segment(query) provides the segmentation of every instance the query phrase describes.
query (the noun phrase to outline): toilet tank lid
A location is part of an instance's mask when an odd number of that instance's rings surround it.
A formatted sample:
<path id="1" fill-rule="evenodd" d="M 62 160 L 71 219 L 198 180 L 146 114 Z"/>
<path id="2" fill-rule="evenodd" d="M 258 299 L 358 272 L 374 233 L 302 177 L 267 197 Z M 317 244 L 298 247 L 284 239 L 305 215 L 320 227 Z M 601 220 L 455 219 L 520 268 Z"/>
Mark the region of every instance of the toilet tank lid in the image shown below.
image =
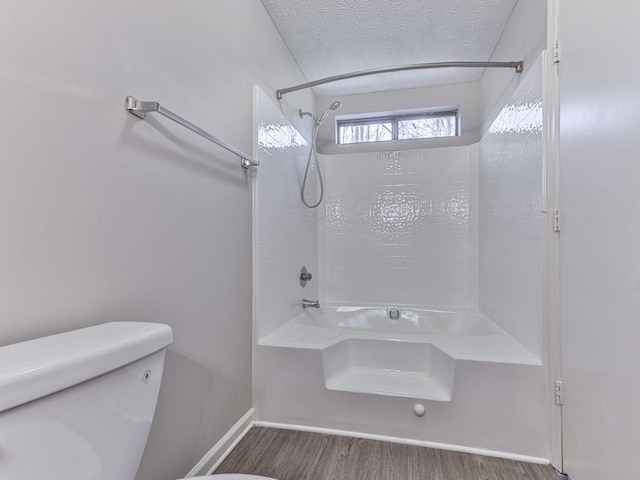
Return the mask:
<path id="1" fill-rule="evenodd" d="M 5 346 L 0 349 L 0 412 L 78 384 L 114 370 L 165 348 L 172 343 L 172 330 L 168 325 L 142 322 L 111 322 Z"/>

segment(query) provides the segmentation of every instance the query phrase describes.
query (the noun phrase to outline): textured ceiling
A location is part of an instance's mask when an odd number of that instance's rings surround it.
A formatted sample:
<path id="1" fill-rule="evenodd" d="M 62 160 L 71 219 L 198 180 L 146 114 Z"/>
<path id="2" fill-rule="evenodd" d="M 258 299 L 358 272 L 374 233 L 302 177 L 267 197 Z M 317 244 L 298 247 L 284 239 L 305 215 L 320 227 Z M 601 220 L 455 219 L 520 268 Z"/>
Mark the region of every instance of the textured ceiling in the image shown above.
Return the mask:
<path id="1" fill-rule="evenodd" d="M 517 0 L 261 0 L 308 80 L 366 69 L 415 63 L 449 61 L 486 61 L 490 58 Z M 440 69 L 388 74 L 343 81 L 314 88 L 315 93 L 321 96 L 340 95 L 405 88 L 412 88 L 447 83 L 473 81 L 480 78 L 481 69 Z M 516 59 L 500 59 L 508 62 Z"/>

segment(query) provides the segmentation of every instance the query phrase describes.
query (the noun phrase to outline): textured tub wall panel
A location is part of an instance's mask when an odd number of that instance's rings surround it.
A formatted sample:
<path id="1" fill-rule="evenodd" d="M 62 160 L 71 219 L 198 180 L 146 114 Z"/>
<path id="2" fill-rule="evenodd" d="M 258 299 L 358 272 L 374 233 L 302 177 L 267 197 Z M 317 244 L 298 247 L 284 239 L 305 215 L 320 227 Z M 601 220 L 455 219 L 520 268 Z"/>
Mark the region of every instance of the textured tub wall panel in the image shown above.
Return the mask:
<path id="1" fill-rule="evenodd" d="M 542 206 L 543 141 L 542 134 L 542 61 L 538 59 L 482 139 L 480 146 L 479 194 L 480 236 L 480 308 L 484 313 L 535 354 L 542 355 L 543 312 L 543 230 L 545 222 Z"/>
<path id="2" fill-rule="evenodd" d="M 480 82 L 482 110 L 482 130 L 484 134 L 529 70 L 536 68 L 536 60 L 540 53 L 546 48 L 547 38 L 547 0 L 523 0 L 517 2 L 497 44 L 491 56 L 491 61 L 520 60 L 524 62 L 524 75 L 515 73 L 508 69 L 485 69 Z"/>
<path id="3" fill-rule="evenodd" d="M 481 362 L 457 361 L 452 397 L 450 402 L 422 401 L 426 408 L 426 415 L 421 418 L 414 416 L 413 409 L 416 399 L 331 391 L 324 387 L 321 351 L 266 347 L 257 347 L 255 351 L 255 386 L 254 397 L 257 420 L 365 433 L 479 448 L 548 459 L 548 440 L 546 414 L 545 372 L 543 368 Z"/>
<path id="4" fill-rule="evenodd" d="M 469 146 L 469 252 L 469 307 L 474 310 L 479 310 L 479 203 L 479 144 L 477 143 Z"/>
<path id="5" fill-rule="evenodd" d="M 256 100 L 258 104 L 258 159 L 261 163 L 260 171 L 256 178 L 255 207 L 258 256 L 256 260 L 257 288 L 256 318 L 257 339 L 261 338 L 288 321 L 301 311 L 300 302 L 302 298 L 316 299 L 318 295 L 317 226 L 317 210 L 304 207 L 299 196 L 309 148 L 308 142 L 286 118 L 262 90 L 256 89 Z M 300 269 L 304 264 L 314 277 L 303 290 L 298 281 Z M 317 194 L 315 169 L 311 172 L 307 198 L 314 199 Z"/>
<path id="6" fill-rule="evenodd" d="M 335 303 L 353 303 L 374 304 L 378 303 L 462 307 L 475 306 L 475 266 L 477 222 L 474 216 L 475 206 L 470 206 L 470 192 L 476 192 L 475 177 L 471 172 L 470 163 L 477 160 L 469 157 L 478 150 L 467 147 L 383 152 L 363 154 L 324 156 L 326 187 L 326 202 L 318 217 L 323 277 L 321 283 L 323 300 Z"/>
<path id="7" fill-rule="evenodd" d="M 276 87 L 305 80 L 259 0 L 177 2 L 166 0 L 88 2 L 80 0 L 2 2 L 0 20 L 0 86 L 3 92 L 0 137 L 0 217 L 3 223 L 0 238 L 0 345 L 108 321 L 150 321 L 171 324 L 175 341 L 168 351 L 157 410 L 138 480 L 172 480 L 183 477 L 208 450 L 251 408 L 251 196 L 249 183 L 237 157 L 157 114 L 143 121 L 126 112 L 123 99 L 128 93 L 144 100 L 156 100 L 244 151 L 252 152 L 252 87 L 257 83 L 273 94 Z M 316 104 L 311 92 L 301 92 L 285 99 L 307 110 Z"/>

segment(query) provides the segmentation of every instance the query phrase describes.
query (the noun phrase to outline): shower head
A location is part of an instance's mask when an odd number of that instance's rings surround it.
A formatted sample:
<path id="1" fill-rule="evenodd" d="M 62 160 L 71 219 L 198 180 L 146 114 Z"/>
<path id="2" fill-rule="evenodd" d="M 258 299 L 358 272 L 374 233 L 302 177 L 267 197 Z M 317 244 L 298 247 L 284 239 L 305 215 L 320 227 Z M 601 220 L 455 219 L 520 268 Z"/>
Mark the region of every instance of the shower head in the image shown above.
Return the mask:
<path id="1" fill-rule="evenodd" d="M 338 110 L 341 106 L 341 102 L 336 101 L 331 104 L 322 114 L 319 118 L 316 123 L 317 126 L 321 125 L 326 119 L 330 112 Z"/>

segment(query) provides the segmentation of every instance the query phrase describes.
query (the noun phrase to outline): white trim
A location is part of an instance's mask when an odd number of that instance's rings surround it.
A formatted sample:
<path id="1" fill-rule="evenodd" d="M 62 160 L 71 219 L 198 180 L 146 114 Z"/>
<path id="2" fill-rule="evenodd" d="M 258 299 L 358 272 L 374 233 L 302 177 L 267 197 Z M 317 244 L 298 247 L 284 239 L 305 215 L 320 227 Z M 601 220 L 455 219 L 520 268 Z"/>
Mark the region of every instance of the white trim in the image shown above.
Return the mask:
<path id="1" fill-rule="evenodd" d="M 438 449 L 506 459 L 530 463 L 546 465 L 550 463 L 549 459 L 484 449 L 427 441 L 356 432 L 339 430 L 317 427 L 287 424 L 273 422 L 259 421 L 254 421 L 255 427 L 275 428 L 333 435 L 344 436 L 388 442 L 418 446 Z"/>
<path id="2" fill-rule="evenodd" d="M 252 407 L 205 455 L 191 470 L 184 478 L 190 478 L 199 475 L 207 475 L 215 471 L 218 467 L 254 425 L 254 416 L 255 412 Z M 205 473 L 201 472 L 213 461 L 213 466 L 208 469 Z"/>
<path id="3" fill-rule="evenodd" d="M 545 113 L 545 189 L 547 220 L 545 226 L 544 240 L 545 258 L 544 303 L 545 307 L 545 339 L 547 346 L 546 356 L 548 364 L 548 382 L 549 388 L 545 391 L 549 414 L 549 447 L 551 464 L 559 471 L 563 472 L 562 443 L 562 407 L 555 404 L 553 388 L 556 381 L 562 380 L 561 349 L 560 268 L 560 238 L 562 234 L 554 231 L 552 212 L 561 211 L 559 174 L 560 148 L 559 128 L 560 112 L 559 69 L 553 58 L 553 53 L 556 43 L 560 40 L 559 11 L 559 0 L 547 0 L 547 48 L 545 68 L 543 105 Z"/>

